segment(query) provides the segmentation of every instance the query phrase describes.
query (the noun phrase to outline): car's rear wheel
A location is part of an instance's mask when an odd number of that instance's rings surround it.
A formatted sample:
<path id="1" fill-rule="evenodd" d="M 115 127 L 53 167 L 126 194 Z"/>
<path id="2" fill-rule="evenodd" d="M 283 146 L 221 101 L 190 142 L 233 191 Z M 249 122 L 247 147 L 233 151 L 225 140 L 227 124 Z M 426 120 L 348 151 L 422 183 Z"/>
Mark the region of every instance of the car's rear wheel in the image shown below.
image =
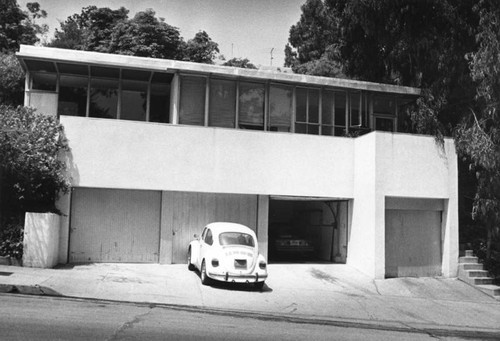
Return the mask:
<path id="1" fill-rule="evenodd" d="M 209 285 L 210 283 L 210 279 L 207 275 L 206 271 L 206 267 L 205 260 L 203 260 L 202 263 L 200 272 L 201 280 L 202 284 L 205 285 Z"/>
<path id="2" fill-rule="evenodd" d="M 192 260 L 191 255 L 191 248 L 189 248 L 187 257 L 188 269 L 188 270 L 193 271 L 195 270 L 195 267 L 193 263 L 192 265 L 191 258 Z"/>
<path id="3" fill-rule="evenodd" d="M 264 283 L 264 281 L 260 282 L 255 282 L 254 285 L 255 289 L 260 290 L 262 290 L 264 286 L 265 281 Z"/>

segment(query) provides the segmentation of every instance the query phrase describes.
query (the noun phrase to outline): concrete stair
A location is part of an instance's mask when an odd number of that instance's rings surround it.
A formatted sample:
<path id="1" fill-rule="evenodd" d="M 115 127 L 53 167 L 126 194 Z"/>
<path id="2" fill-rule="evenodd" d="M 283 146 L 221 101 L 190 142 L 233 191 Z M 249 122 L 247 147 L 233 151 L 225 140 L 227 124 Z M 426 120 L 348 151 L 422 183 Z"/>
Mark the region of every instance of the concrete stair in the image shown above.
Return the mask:
<path id="1" fill-rule="evenodd" d="M 494 285 L 493 282 L 493 278 L 488 276 L 488 271 L 484 270 L 483 265 L 478 262 L 478 258 L 474 256 L 472 250 L 465 250 L 465 256 L 459 258 L 459 262 L 458 277 L 461 280 L 474 286 L 478 289 L 495 298 L 500 301 L 500 286 Z"/>

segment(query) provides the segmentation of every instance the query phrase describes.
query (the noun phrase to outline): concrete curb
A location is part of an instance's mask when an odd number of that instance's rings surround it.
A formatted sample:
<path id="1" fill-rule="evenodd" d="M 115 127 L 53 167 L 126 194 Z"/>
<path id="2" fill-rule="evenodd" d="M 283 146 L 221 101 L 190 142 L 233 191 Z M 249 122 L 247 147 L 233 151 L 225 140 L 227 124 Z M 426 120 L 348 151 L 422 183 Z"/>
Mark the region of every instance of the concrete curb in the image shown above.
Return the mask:
<path id="1" fill-rule="evenodd" d="M 0 293 L 18 295 L 23 295 L 46 296 L 58 299 L 64 299 L 76 301 L 81 301 L 110 304 L 124 304 L 152 308 L 159 308 L 216 315 L 246 318 L 250 318 L 260 320 L 304 324 L 310 324 L 349 328 L 371 329 L 376 330 L 391 331 L 420 334 L 426 334 L 433 337 L 456 337 L 487 340 L 500 340 L 500 329 L 478 328 L 458 326 L 445 326 L 410 323 L 403 323 L 398 321 L 378 320 L 350 319 L 339 317 L 331 317 L 308 315 L 279 314 L 268 312 L 247 311 L 234 309 L 225 309 L 197 306 L 148 302 L 140 302 L 102 299 L 63 295 L 50 288 L 37 285 L 14 285 L 0 284 Z"/>

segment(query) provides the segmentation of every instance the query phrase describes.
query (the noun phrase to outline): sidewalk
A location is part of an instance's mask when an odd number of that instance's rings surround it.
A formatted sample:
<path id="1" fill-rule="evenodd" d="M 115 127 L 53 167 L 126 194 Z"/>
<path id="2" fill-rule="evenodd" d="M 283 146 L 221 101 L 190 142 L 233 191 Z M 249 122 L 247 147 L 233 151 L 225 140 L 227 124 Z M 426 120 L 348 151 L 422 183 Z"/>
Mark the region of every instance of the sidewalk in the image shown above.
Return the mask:
<path id="1" fill-rule="evenodd" d="M 422 278 L 410 278 L 373 280 L 347 265 L 333 264 L 269 264 L 269 276 L 263 291 L 256 291 L 250 286 L 238 286 L 223 284 L 202 287 L 198 274 L 187 270 L 187 265 L 131 264 L 107 264 L 69 265 L 56 269 L 43 269 L 8 266 L 0 266 L 0 293 L 10 292 L 141 303 L 161 304 L 213 311 L 220 313 L 232 313 L 312 323 L 321 323 L 395 330 L 456 333 L 500 337 L 500 302 L 456 279 Z"/>

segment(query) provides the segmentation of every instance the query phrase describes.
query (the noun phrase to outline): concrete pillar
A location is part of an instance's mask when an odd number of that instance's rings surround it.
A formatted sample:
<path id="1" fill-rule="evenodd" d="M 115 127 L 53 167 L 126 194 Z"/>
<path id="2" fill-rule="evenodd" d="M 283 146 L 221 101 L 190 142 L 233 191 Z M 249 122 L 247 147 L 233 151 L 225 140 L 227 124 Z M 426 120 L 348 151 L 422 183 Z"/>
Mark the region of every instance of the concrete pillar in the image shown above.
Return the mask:
<path id="1" fill-rule="evenodd" d="M 27 267 L 50 268 L 54 266 L 58 263 L 59 240 L 59 232 L 60 218 L 58 215 L 50 213 L 33 213 L 27 212 L 25 218 L 23 249 L 23 266 Z"/>
<path id="2" fill-rule="evenodd" d="M 265 195 L 258 195 L 257 216 L 257 230 L 256 232 L 259 245 L 259 251 L 265 258 L 267 261 L 268 255 L 268 233 L 269 201 L 269 196 Z"/>

